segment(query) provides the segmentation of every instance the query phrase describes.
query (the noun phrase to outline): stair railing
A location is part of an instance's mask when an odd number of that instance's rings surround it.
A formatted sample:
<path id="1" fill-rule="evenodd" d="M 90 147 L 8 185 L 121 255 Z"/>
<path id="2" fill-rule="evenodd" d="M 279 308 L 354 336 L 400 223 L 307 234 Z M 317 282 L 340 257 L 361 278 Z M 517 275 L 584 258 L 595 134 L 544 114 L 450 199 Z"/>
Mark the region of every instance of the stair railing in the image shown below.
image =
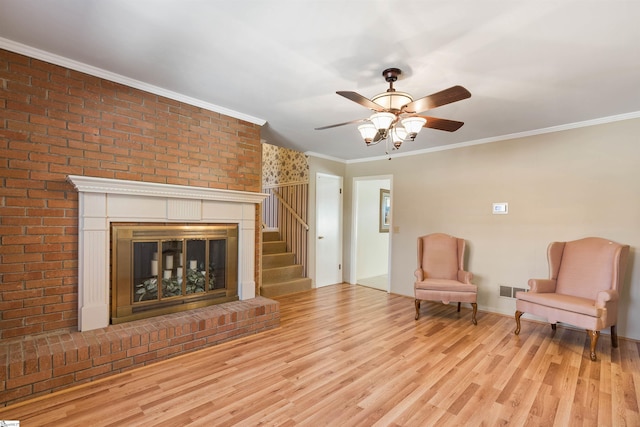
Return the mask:
<path id="1" fill-rule="evenodd" d="M 263 203 L 263 221 L 268 229 L 277 228 L 281 237 L 287 244 L 287 249 L 295 255 L 296 263 L 302 265 L 303 275 L 307 276 L 308 226 L 307 222 L 308 200 L 308 184 L 293 184 L 276 186 L 262 189 L 270 195 Z"/>

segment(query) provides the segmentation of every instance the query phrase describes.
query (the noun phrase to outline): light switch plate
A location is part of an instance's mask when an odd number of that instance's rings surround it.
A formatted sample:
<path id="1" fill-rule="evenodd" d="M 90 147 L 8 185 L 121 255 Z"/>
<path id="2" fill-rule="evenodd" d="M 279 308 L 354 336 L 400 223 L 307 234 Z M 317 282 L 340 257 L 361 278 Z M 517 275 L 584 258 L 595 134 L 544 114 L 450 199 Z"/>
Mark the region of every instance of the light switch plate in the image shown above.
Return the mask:
<path id="1" fill-rule="evenodd" d="M 500 202 L 502 203 L 493 203 L 492 208 L 492 213 L 495 214 L 508 214 L 508 203 L 504 202 Z"/>

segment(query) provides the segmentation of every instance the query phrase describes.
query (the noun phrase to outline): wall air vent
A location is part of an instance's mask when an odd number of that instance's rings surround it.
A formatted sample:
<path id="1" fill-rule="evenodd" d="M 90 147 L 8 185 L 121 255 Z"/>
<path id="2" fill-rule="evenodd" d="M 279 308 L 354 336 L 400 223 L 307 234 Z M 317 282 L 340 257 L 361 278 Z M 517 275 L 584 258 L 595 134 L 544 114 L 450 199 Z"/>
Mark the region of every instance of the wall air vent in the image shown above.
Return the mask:
<path id="1" fill-rule="evenodd" d="M 512 287 L 503 285 L 499 285 L 499 295 L 500 297 L 511 298 L 515 298 L 517 292 L 528 292 L 528 289 L 524 288 Z"/>

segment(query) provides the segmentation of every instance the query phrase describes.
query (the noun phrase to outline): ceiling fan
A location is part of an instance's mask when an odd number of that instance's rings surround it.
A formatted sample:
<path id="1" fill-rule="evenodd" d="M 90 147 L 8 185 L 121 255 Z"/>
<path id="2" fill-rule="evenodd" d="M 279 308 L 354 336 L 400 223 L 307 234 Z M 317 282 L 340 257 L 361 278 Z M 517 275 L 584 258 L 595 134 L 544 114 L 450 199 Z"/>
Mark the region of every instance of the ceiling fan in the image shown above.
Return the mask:
<path id="1" fill-rule="evenodd" d="M 402 71 L 397 68 L 388 68 L 381 73 L 390 86 L 386 92 L 376 95 L 371 100 L 353 91 L 337 91 L 336 93 L 375 112 L 368 118 L 316 128 L 314 130 L 322 130 L 355 123 L 364 123 L 357 127 L 367 146 L 376 144 L 382 140 L 391 140 L 394 149 L 399 149 L 404 140 L 414 140 L 422 127 L 451 132 L 458 130 L 465 123 L 458 121 L 419 115 L 419 113 L 471 97 L 470 91 L 461 86 L 454 86 L 436 93 L 414 100 L 408 93 L 395 91 L 393 85 Z"/>

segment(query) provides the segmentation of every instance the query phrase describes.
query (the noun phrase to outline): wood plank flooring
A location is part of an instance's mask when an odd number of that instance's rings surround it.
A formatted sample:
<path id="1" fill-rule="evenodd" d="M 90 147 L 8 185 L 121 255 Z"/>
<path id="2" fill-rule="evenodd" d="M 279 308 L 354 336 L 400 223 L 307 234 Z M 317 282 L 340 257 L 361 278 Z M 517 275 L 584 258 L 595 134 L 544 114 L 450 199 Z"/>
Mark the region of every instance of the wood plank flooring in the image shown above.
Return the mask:
<path id="1" fill-rule="evenodd" d="M 514 336 L 515 320 L 511 317 L 479 312 L 477 326 L 472 325 L 470 307 L 457 313 L 455 307 L 423 302 L 420 320 L 414 321 L 414 300 L 365 287 L 342 284 L 277 298 L 281 304 L 281 328 L 213 347 L 30 401 L 0 409 L 0 420 L 21 420 L 21 427 L 50 425 L 63 426 L 190 426 L 264 425 L 275 426 L 499 426 L 640 426 L 638 399 L 640 392 L 640 343 L 620 338 L 619 349 L 612 349 L 608 335 L 602 336 L 598 345 L 598 361 L 590 362 L 587 333 L 559 327 L 554 334 L 548 325 L 523 320 L 520 336 Z"/>

